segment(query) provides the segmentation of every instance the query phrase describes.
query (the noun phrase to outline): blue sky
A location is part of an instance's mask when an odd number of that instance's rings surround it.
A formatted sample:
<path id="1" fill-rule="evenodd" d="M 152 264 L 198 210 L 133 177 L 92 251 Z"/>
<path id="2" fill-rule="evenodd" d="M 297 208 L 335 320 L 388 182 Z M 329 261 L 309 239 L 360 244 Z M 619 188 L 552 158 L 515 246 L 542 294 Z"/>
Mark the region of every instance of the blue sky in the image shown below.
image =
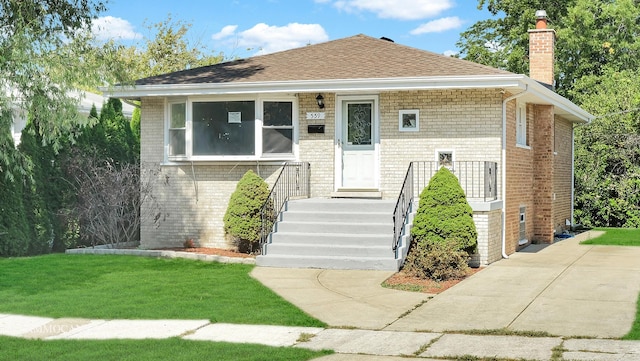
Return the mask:
<path id="1" fill-rule="evenodd" d="M 170 13 L 173 20 L 179 20 L 193 24 L 188 36 L 189 42 L 203 44 L 216 53 L 223 52 L 228 58 L 239 57 L 243 58 L 346 37 L 361 33 L 374 37 L 388 37 L 398 43 L 443 54 L 457 53 L 456 43 L 460 33 L 477 21 L 492 16 L 485 10 L 477 10 L 477 0 L 252 0 L 210 1 L 188 0 L 108 0 L 108 9 L 94 24 L 94 31 L 101 39 L 114 38 L 126 44 L 134 43 L 143 37 L 152 35 L 144 25 L 164 21 Z"/>

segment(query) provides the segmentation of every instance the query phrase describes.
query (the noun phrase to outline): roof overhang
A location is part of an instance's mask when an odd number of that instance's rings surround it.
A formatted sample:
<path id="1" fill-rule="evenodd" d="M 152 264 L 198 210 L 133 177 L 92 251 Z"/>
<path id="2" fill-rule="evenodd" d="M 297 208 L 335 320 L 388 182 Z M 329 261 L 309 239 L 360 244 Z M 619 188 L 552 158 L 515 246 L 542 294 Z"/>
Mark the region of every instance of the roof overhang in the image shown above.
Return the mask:
<path id="1" fill-rule="evenodd" d="M 526 92 L 527 100 L 534 103 L 553 105 L 557 107 L 556 113 L 574 122 L 587 122 L 594 117 L 565 98 L 546 88 L 537 82 L 523 75 L 511 74 L 504 75 L 480 76 L 454 76 L 432 77 L 391 78 L 339 79 L 296 81 L 247 82 L 209 83 L 141 85 L 133 86 L 120 86 L 100 89 L 112 97 L 127 99 L 140 99 L 144 97 L 173 97 L 203 95 L 229 95 L 252 94 L 328 92 L 369 92 L 448 89 L 499 89 L 514 93 Z"/>

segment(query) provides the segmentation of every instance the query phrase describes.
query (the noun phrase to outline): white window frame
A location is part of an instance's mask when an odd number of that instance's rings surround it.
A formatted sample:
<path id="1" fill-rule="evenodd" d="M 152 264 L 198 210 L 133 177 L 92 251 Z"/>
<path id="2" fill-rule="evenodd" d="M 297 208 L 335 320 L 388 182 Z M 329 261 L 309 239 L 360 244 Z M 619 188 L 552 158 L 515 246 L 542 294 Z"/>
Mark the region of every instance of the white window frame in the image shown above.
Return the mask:
<path id="1" fill-rule="evenodd" d="M 413 109 L 411 110 L 400 110 L 399 113 L 399 131 L 404 132 L 418 132 L 419 130 L 419 110 L 417 109 Z M 415 117 L 415 124 L 412 126 L 406 126 L 404 123 L 404 116 L 406 115 Z"/>
<path id="2" fill-rule="evenodd" d="M 528 138 L 528 125 L 527 108 L 526 103 L 522 102 L 516 102 L 516 145 L 525 148 L 529 149 Z"/>
<path id="3" fill-rule="evenodd" d="M 164 143 L 164 157 L 165 163 L 194 162 L 257 161 L 263 160 L 268 161 L 278 161 L 297 160 L 299 155 L 299 109 L 297 97 L 291 95 L 271 96 L 223 96 L 219 97 L 203 96 L 192 96 L 184 98 L 170 98 L 165 100 Z M 193 110 L 193 103 L 200 102 L 224 102 L 227 101 L 253 101 L 255 110 L 255 121 L 254 125 L 255 137 L 255 155 L 204 155 L 193 156 L 193 126 L 192 122 Z M 292 142 L 292 152 L 279 154 L 263 154 L 262 148 L 263 110 L 263 105 L 264 101 L 292 102 L 292 126 L 293 131 Z M 171 110 L 171 104 L 176 104 L 178 103 L 186 103 L 185 155 L 169 156 L 169 146 L 170 138 L 169 133 Z"/>
<path id="4" fill-rule="evenodd" d="M 263 159 L 271 159 L 290 158 L 293 154 L 297 155 L 298 133 L 299 135 L 298 116 L 297 99 L 294 97 L 285 98 L 281 97 L 265 97 L 260 99 L 259 104 L 258 102 L 256 113 L 259 114 L 261 130 L 259 136 L 260 139 L 256 138 L 256 145 L 259 143 L 260 147 L 259 151 Z M 263 153 L 263 144 L 262 129 L 292 129 L 292 153 Z M 264 102 L 286 102 L 288 101 L 292 102 L 292 122 L 291 126 L 265 126 L 262 119 L 264 112 Z"/>
<path id="5" fill-rule="evenodd" d="M 189 110 L 186 98 L 174 98 L 167 102 L 166 107 L 165 118 L 166 120 L 165 129 L 164 150 L 165 156 L 177 159 L 186 158 L 190 141 L 188 131 L 187 133 L 189 118 L 187 114 Z M 185 132 L 185 155 L 170 155 L 170 150 L 171 130 L 178 130 L 183 129 Z M 171 128 L 172 105 L 185 104 L 185 127 L 183 128 Z"/>
<path id="6" fill-rule="evenodd" d="M 436 149 L 435 152 L 435 161 L 437 165 L 437 166 L 439 170 L 441 166 L 440 163 L 440 154 L 443 153 L 451 153 L 451 166 L 446 166 L 449 170 L 454 171 L 455 167 L 455 150 L 453 149 Z"/>

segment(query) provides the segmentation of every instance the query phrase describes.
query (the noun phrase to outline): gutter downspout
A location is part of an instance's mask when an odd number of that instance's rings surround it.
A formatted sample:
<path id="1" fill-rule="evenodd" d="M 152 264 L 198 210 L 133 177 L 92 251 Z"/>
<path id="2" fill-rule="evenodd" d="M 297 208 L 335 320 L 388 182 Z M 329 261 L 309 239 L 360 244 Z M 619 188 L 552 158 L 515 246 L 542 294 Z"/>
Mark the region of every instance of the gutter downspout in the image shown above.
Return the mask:
<path id="1" fill-rule="evenodd" d="M 508 259 L 509 257 L 506 253 L 506 177 L 506 125 L 507 121 L 506 108 L 508 102 L 525 94 L 528 90 L 528 85 L 525 85 L 525 89 L 520 93 L 510 96 L 503 100 L 502 105 L 502 138 L 501 161 L 502 165 L 501 174 L 501 192 L 503 203 L 501 214 L 502 222 L 501 252 L 504 259 Z"/>
<path id="2" fill-rule="evenodd" d="M 571 161 L 571 206 L 570 221 L 571 223 L 570 228 L 575 226 L 574 214 L 575 198 L 575 126 L 572 126 L 572 141 L 571 146 L 572 144 Z"/>

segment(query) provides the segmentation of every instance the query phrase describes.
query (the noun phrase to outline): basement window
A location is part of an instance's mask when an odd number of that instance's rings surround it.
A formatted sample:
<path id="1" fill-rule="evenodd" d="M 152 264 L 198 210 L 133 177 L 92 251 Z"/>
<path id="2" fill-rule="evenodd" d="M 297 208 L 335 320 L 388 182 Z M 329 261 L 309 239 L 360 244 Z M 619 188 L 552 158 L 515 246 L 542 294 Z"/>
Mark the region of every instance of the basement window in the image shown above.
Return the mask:
<path id="1" fill-rule="evenodd" d="M 521 245 L 528 243 L 528 241 L 526 235 L 526 207 L 520 207 L 519 218 L 519 240 L 518 244 Z"/>

